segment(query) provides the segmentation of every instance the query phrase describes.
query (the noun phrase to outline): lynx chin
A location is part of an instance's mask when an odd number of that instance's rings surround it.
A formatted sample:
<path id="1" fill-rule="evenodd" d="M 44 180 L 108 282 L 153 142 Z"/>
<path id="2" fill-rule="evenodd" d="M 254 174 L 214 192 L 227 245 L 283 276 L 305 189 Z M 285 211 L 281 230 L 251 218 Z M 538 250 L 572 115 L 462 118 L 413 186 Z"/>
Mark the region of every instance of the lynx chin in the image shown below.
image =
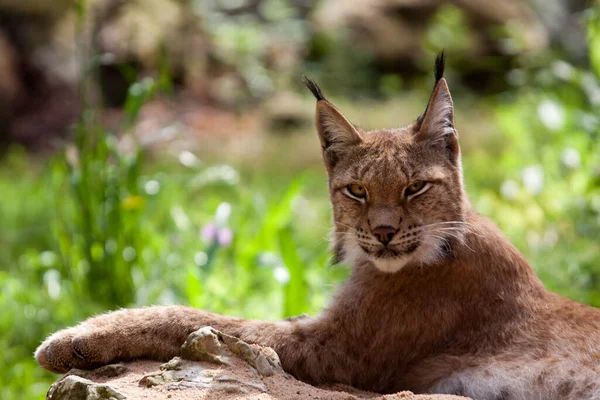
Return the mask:
<path id="1" fill-rule="evenodd" d="M 401 128 L 366 131 L 351 123 L 324 95 L 316 83 L 306 77 L 304 82 L 316 98 L 316 128 L 321 145 L 333 210 L 332 250 L 336 261 L 344 260 L 352 266 L 351 277 L 340 287 L 330 305 L 317 316 L 272 322 L 229 317 L 182 306 L 125 309 L 100 315 L 49 336 L 34 353 L 39 364 L 50 371 L 65 372 L 72 368 L 92 368 L 117 361 L 144 358 L 165 360 L 178 355 L 186 336 L 207 324 L 247 342 L 273 347 L 279 355 L 284 369 L 299 379 L 314 384 L 340 383 L 379 393 L 392 393 L 407 389 L 417 393 L 439 393 L 465 395 L 478 400 L 551 400 L 600 399 L 600 311 L 547 291 L 522 255 L 491 222 L 474 211 L 464 190 L 458 135 L 454 123 L 454 108 L 444 73 L 444 57 L 441 53 L 435 61 L 435 84 L 425 111 L 413 122 Z"/>

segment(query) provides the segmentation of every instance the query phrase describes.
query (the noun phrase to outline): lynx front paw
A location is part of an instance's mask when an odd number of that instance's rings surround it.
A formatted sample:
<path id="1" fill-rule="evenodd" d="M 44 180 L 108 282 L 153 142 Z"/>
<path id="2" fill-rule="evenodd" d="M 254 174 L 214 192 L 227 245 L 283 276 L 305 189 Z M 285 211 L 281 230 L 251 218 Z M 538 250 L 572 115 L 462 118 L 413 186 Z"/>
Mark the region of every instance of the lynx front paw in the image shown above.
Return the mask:
<path id="1" fill-rule="evenodd" d="M 62 373 L 66 372 L 72 368 L 91 369 L 107 363 L 111 361 L 111 347 L 109 344 L 109 338 L 98 332 L 90 332 L 77 327 L 59 331 L 48 338 L 39 346 L 35 353 L 35 357 L 38 363 L 44 368 L 50 371 L 58 373 Z"/>

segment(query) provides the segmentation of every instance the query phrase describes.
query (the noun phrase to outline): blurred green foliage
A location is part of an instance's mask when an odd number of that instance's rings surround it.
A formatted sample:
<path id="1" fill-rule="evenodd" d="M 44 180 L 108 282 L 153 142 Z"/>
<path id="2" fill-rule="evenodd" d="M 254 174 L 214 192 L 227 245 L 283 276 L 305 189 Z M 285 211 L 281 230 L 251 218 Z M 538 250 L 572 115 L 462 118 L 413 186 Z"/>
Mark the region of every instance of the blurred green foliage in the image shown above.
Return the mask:
<path id="1" fill-rule="evenodd" d="M 548 67 L 527 74 L 526 82 L 505 102 L 496 107 L 495 112 L 497 121 L 502 133 L 498 147 L 503 150 L 494 158 L 480 149 L 466 157 L 464 167 L 472 198 L 478 211 L 491 217 L 526 255 L 546 285 L 551 289 L 583 302 L 600 307 L 600 265 L 598 261 L 600 229 L 600 165 L 599 124 L 597 112 L 600 103 L 598 77 L 587 71 L 579 70 L 558 59 Z"/>
<path id="2" fill-rule="evenodd" d="M 296 175 L 274 167 L 253 171 L 249 166 L 206 163 L 192 152 L 182 151 L 177 158 L 159 157 L 136 143 L 129 129 L 143 103 L 166 85 L 165 79 L 139 81 L 131 87 L 126 105 L 126 122 L 115 134 L 100 128 L 94 109 L 86 110 L 74 130 L 74 143 L 44 162 L 15 148 L 0 163 L 0 249 L 0 345 L 4 355 L 0 373 L 0 399 L 42 398 L 55 376 L 43 371 L 33 361 L 32 352 L 46 335 L 98 312 L 120 307 L 181 303 L 218 312 L 253 318 L 278 318 L 321 310 L 333 288 L 348 273 L 344 268 L 328 267 L 327 239 L 329 208 L 324 173 L 320 167 Z M 493 116 L 498 134 L 486 140 L 483 146 L 466 148 L 463 162 L 468 193 L 478 211 L 491 217 L 530 261 L 548 288 L 587 303 L 600 307 L 600 156 L 598 111 L 600 104 L 600 34 L 597 11 L 588 14 L 591 69 L 575 67 L 554 54 L 547 55 L 543 67 L 528 59 L 519 60 L 507 78 L 515 86 L 511 91 L 482 100 Z M 249 22 L 251 35 L 239 25 L 218 24 L 210 27 L 215 35 L 243 35 L 239 49 L 224 49 L 222 56 L 256 69 L 258 64 L 253 61 L 260 49 L 257 28 Z M 335 45 L 335 38 L 316 38 L 311 52 L 336 53 L 327 64 L 309 66 L 325 75 L 342 68 L 358 68 L 367 83 L 373 80 L 367 69 L 360 70 L 361 57 Z M 461 18 L 452 8 L 437 16 L 452 29 L 459 29 Z M 382 91 L 390 95 L 403 83 L 392 75 L 381 78 Z M 269 11 L 275 30 L 282 19 L 276 8 Z M 428 41 L 424 46 L 433 51 L 438 44 Z M 455 95 L 459 111 L 462 101 Z"/>

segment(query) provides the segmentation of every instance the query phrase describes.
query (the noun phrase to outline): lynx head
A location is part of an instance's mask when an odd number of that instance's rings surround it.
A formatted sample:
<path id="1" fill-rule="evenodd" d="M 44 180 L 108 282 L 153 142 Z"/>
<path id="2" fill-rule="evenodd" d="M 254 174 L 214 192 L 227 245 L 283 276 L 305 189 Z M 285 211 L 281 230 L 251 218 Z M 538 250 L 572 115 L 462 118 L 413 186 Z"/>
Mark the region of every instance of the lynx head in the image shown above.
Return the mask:
<path id="1" fill-rule="evenodd" d="M 372 264 L 381 271 L 393 273 L 408 265 L 425 265 L 434 263 L 451 254 L 453 245 L 461 241 L 464 235 L 466 199 L 463 188 L 459 143 L 453 120 L 453 104 L 446 81 L 443 77 L 444 58 L 443 53 L 436 58 L 435 69 L 436 83 L 424 113 L 414 122 L 402 128 L 365 131 L 354 125 L 330 102 L 323 95 L 319 87 L 307 77 L 304 82 L 317 99 L 316 112 L 316 125 L 328 174 L 334 224 L 332 243 L 336 261 L 345 261 L 353 265 Z"/>

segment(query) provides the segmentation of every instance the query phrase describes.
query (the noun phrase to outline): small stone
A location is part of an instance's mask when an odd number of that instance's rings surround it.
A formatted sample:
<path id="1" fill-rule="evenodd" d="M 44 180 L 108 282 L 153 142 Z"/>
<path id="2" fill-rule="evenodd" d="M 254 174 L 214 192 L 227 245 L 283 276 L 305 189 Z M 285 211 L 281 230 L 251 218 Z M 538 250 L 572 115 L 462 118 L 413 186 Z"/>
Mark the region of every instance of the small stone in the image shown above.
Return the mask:
<path id="1" fill-rule="evenodd" d="M 88 396 L 88 400 L 122 400 L 127 398 L 123 395 L 110 386 L 102 384 L 103 385 L 97 384 L 92 387 Z"/>
<path id="2" fill-rule="evenodd" d="M 139 386 L 148 387 L 150 387 L 164 384 L 168 382 L 165 378 L 162 373 L 155 373 L 157 374 L 152 374 L 144 376 L 138 383 Z"/>
<path id="3" fill-rule="evenodd" d="M 230 337 L 225 340 L 225 342 L 232 352 L 240 356 L 256 369 L 259 374 L 263 376 L 271 376 L 275 374 L 285 374 L 282 368 L 278 357 L 274 350 L 268 348 L 260 349 L 244 342 L 240 340 L 232 341 Z"/>
<path id="4" fill-rule="evenodd" d="M 224 350 L 219 338 L 219 333 L 211 327 L 206 326 L 190 334 L 185 342 L 182 346 L 182 358 L 194 361 L 205 361 L 225 365 L 229 365 L 229 363 L 224 357 Z"/>
<path id="5" fill-rule="evenodd" d="M 179 357 L 175 357 L 166 363 L 161 365 L 159 369 L 164 370 L 170 371 L 171 370 L 178 371 L 182 369 L 183 363 L 182 359 Z"/>
<path id="6" fill-rule="evenodd" d="M 52 385 L 47 395 L 47 400 L 123 400 L 127 397 L 112 387 L 105 384 L 97 384 L 89 380 L 76 375 L 67 375 Z"/>

